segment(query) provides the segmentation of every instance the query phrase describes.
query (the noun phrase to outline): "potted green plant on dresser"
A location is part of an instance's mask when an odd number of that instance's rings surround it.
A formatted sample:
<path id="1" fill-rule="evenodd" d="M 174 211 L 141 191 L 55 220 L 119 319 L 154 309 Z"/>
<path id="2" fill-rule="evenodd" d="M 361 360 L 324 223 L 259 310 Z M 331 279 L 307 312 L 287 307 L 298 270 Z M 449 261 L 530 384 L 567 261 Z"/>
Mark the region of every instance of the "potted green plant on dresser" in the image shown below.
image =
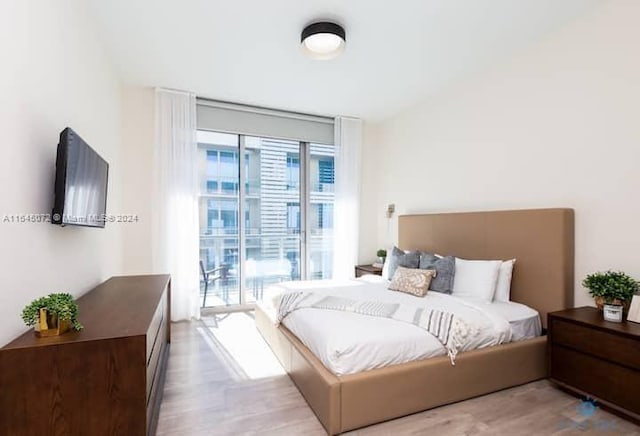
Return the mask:
<path id="1" fill-rule="evenodd" d="M 615 271 L 608 271 L 604 272 L 597 272 L 589 275 L 583 280 L 582 285 L 589 290 L 590 295 L 594 298 L 597 308 L 603 311 L 604 319 L 608 321 L 621 322 L 623 313 L 627 311 L 631 300 L 633 296 L 638 290 L 638 282 L 627 274 L 623 272 Z"/>
<path id="2" fill-rule="evenodd" d="M 83 327 L 78 320 L 78 306 L 72 295 L 65 293 L 52 293 L 45 297 L 41 297 L 33 301 L 24 308 L 21 314 L 23 320 L 27 326 L 35 326 L 34 331 L 35 335 L 39 337 L 55 336 L 60 335 L 72 329 L 80 331 Z"/>

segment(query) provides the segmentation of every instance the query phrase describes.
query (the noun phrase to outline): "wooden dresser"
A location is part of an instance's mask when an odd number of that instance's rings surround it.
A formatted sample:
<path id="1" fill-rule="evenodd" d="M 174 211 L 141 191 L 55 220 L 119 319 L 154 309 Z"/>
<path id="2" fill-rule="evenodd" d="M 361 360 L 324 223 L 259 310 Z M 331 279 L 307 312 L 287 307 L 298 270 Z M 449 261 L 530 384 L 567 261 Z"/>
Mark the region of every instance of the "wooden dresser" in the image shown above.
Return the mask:
<path id="1" fill-rule="evenodd" d="M 58 337 L 36 338 L 31 330 L 3 347 L 0 352 L 0 435 L 111 435 L 144 436 L 154 434 L 161 397 L 170 340 L 170 277 L 166 275 L 113 277 L 79 298 L 79 320 L 85 326 L 82 331 L 68 333 Z"/>
<path id="2" fill-rule="evenodd" d="M 630 322 L 614 323 L 603 320 L 602 313 L 591 306 L 548 313 L 548 336 L 550 380 L 578 395 L 591 397 L 611 409 L 636 421 L 640 420 L 640 325 Z"/>

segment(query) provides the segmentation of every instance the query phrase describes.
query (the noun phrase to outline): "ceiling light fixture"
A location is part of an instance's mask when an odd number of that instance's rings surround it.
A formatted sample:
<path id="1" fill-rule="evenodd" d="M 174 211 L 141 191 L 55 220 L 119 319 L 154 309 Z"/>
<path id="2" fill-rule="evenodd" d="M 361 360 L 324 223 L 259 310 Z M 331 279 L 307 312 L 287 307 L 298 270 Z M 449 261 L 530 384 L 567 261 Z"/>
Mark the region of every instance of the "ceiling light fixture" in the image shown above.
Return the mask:
<path id="1" fill-rule="evenodd" d="M 344 28 L 336 23 L 328 22 L 316 22 L 304 28 L 301 35 L 301 44 L 304 51 L 309 57 L 319 60 L 326 60 L 334 58 L 344 51 L 346 41 Z"/>

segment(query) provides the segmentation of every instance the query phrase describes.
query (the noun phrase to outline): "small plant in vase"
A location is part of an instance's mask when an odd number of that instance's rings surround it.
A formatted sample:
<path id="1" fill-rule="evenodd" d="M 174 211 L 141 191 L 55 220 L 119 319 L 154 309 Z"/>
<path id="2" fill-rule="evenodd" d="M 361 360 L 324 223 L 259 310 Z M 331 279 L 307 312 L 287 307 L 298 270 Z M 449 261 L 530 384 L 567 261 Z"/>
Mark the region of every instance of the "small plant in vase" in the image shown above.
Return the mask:
<path id="1" fill-rule="evenodd" d="M 376 254 L 378 258 L 378 262 L 381 264 L 384 264 L 387 254 L 387 251 L 383 249 L 378 249 L 380 250 L 377 250 Z"/>
<path id="2" fill-rule="evenodd" d="M 67 293 L 52 293 L 45 297 L 38 298 L 26 306 L 22 311 L 21 316 L 26 325 L 35 327 L 35 334 L 40 337 L 60 335 L 72 328 L 77 331 L 82 330 L 83 327 L 78 320 L 79 307 L 73 297 Z"/>
<path id="3" fill-rule="evenodd" d="M 597 272 L 589 275 L 583 280 L 582 285 L 589 290 L 589 294 L 594 298 L 597 307 L 601 310 L 605 310 L 605 320 L 609 311 L 620 312 L 620 321 L 622 317 L 622 312 L 627 310 L 633 296 L 638 290 L 638 282 L 624 272 L 608 271 L 604 272 Z"/>

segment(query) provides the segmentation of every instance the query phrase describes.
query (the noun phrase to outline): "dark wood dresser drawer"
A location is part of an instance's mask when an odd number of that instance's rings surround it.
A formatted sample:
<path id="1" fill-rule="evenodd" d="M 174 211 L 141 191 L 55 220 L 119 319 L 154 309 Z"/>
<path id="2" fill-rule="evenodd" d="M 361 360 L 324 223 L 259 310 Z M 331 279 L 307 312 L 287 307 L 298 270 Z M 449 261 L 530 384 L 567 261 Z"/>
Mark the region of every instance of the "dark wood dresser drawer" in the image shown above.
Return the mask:
<path id="1" fill-rule="evenodd" d="M 595 329 L 587 328 L 583 326 L 560 320 L 552 320 L 553 325 L 552 328 L 553 332 L 552 339 L 553 343 L 564 345 L 573 349 L 579 351 L 607 360 L 614 359 L 616 363 L 634 368 L 640 370 L 640 341 L 621 336 L 608 332 Z"/>
<path id="2" fill-rule="evenodd" d="M 146 382 L 147 402 L 148 402 L 152 387 L 154 383 L 155 376 L 157 373 L 162 354 L 166 346 L 167 338 L 167 328 L 166 324 L 167 320 L 163 319 L 159 329 L 149 362 L 148 361 L 147 368 Z"/>
<path id="3" fill-rule="evenodd" d="M 166 312 L 166 291 L 165 291 L 156 309 L 151 322 L 147 331 L 146 336 L 147 364 L 151 357 L 152 351 L 157 338 L 158 333 L 162 322 L 165 316 Z"/>
<path id="4" fill-rule="evenodd" d="M 148 396 L 146 413 L 148 426 L 148 431 L 155 430 L 156 421 L 159 410 L 160 402 L 162 398 L 162 392 L 164 381 L 166 360 L 167 346 L 163 345 L 160 351 L 161 356 L 158 362 Z"/>
<path id="5" fill-rule="evenodd" d="M 551 369 L 551 378 L 573 386 L 575 386 L 597 398 L 605 399 L 612 403 L 640 415 L 640 396 L 637 389 L 640 385 L 640 373 L 631 369 L 575 351 L 561 346 L 553 345 L 551 351 L 553 355 L 554 363 Z M 629 389 L 630 385 L 636 388 Z"/>

